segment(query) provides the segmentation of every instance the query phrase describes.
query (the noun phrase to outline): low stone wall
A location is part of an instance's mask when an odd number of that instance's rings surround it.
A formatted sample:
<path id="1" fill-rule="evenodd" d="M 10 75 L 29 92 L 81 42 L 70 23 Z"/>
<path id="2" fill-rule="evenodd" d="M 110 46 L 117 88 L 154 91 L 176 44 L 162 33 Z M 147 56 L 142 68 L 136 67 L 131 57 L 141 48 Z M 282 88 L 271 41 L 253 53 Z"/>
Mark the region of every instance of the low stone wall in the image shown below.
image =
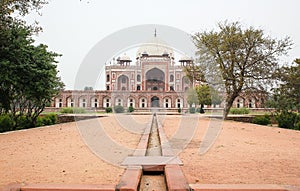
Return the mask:
<path id="1" fill-rule="evenodd" d="M 93 115 L 73 115 L 70 114 L 66 115 L 58 115 L 58 123 L 65 123 L 77 121 L 82 120 L 92 119 L 95 118 L 103 117 L 105 116 Z"/>
<path id="2" fill-rule="evenodd" d="M 228 116 L 227 119 L 228 120 L 238 121 L 239 122 L 252 123 L 253 120 L 255 116 Z"/>

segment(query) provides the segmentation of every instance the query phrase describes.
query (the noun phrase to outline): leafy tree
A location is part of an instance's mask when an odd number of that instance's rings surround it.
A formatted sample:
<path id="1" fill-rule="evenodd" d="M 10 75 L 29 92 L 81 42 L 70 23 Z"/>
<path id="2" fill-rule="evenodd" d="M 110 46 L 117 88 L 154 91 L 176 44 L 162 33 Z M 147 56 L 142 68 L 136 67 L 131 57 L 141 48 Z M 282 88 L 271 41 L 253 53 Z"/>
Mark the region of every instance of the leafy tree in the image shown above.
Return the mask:
<path id="1" fill-rule="evenodd" d="M 59 91 L 63 86 L 63 84 L 57 76 L 58 71 L 53 63 L 57 63 L 55 59 L 59 54 L 47 50 L 47 46 L 42 44 L 35 46 L 32 36 L 34 33 L 36 28 L 27 25 L 22 21 L 11 16 L 18 14 L 23 15 L 27 14 L 33 9 L 37 10 L 46 2 L 41 0 L 5 0 L 0 2 L 0 7 L 1 11 L 0 18 L 0 87 L 0 113 L 11 113 L 12 119 L 14 120 L 15 128 L 21 124 L 26 124 L 26 126 L 35 126 L 38 115 L 42 112 L 44 108 Z"/>
<path id="2" fill-rule="evenodd" d="M 194 84 L 193 82 L 197 81 L 200 82 L 206 82 L 204 73 L 203 72 L 204 68 L 199 65 L 195 64 L 195 62 L 192 62 L 184 66 L 184 70 L 186 74 L 186 75 L 192 83 L 192 84 Z"/>
<path id="3" fill-rule="evenodd" d="M 278 69 L 278 73 L 276 75 L 281 83 L 279 87 L 274 90 L 274 93 L 271 106 L 277 109 L 279 112 L 284 111 L 295 110 L 299 112 L 300 112 L 300 59 L 296 59 L 293 63 L 295 64 L 288 67 L 285 66 Z"/>
<path id="4" fill-rule="evenodd" d="M 197 93 L 195 89 L 191 88 L 190 87 L 187 91 L 187 101 L 190 107 L 192 107 L 193 104 L 198 105 L 199 103 L 199 101 Z"/>
<path id="5" fill-rule="evenodd" d="M 204 105 L 211 105 L 212 103 L 210 88 L 208 85 L 200 85 L 195 87 L 195 90 L 197 94 L 198 101 L 199 105 L 200 103 L 201 109 L 203 109 Z"/>
<path id="6" fill-rule="evenodd" d="M 239 22 L 229 23 L 226 22 L 218 24 L 219 30 L 217 31 L 200 32 L 193 35 L 194 42 L 198 49 L 198 54 L 200 59 L 209 60 L 213 70 L 219 71 L 225 86 L 226 102 L 224 109 L 224 118 L 226 118 L 235 98 L 245 89 L 265 89 L 267 84 L 271 84 L 271 82 L 274 78 L 273 74 L 278 67 L 278 57 L 287 53 L 292 44 L 289 36 L 281 40 L 277 40 L 265 35 L 263 30 L 259 29 L 254 29 L 253 27 L 243 28 Z"/>

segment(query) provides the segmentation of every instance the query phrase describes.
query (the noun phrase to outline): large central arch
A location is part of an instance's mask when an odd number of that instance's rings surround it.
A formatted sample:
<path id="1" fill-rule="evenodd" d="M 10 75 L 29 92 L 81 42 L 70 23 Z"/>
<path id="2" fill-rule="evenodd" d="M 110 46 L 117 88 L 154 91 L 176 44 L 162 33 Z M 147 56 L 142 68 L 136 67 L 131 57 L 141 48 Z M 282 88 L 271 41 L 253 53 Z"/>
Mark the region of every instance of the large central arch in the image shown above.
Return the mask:
<path id="1" fill-rule="evenodd" d="M 147 71 L 146 76 L 146 90 L 152 90 L 156 91 L 156 90 L 160 91 L 164 91 L 165 89 L 165 73 L 161 70 L 157 68 L 150 69 L 152 70 Z"/>

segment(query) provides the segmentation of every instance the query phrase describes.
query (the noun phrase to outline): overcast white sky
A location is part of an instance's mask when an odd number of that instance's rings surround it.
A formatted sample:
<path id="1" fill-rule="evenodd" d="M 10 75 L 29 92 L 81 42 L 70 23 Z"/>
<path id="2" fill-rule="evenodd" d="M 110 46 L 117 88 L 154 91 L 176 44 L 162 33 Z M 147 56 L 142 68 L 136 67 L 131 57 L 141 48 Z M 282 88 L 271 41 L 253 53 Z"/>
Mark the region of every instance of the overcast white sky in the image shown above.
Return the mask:
<path id="1" fill-rule="evenodd" d="M 210 30 L 216 28 L 216 24 L 221 21 L 239 21 L 247 26 L 251 25 L 255 27 L 264 29 L 266 33 L 275 38 L 283 38 L 288 35 L 292 38 L 294 45 L 288 57 L 283 58 L 283 62 L 290 62 L 297 57 L 300 57 L 300 13 L 299 9 L 300 5 L 300 0 L 191 0 L 180 1 L 172 0 L 151 0 L 146 1 L 142 0 L 111 0 L 107 1 L 93 0 L 50 0 L 50 3 L 42 9 L 42 16 L 30 15 L 26 20 L 36 19 L 43 28 L 43 32 L 36 39 L 38 43 L 44 43 L 48 45 L 50 49 L 63 55 L 59 60 L 58 68 L 63 81 L 66 85 L 66 89 L 73 89 L 76 75 L 80 65 L 87 54 L 97 42 L 109 35 L 122 29 L 138 25 L 149 24 L 156 24 L 172 26 L 182 30 L 190 34 L 200 31 Z"/>

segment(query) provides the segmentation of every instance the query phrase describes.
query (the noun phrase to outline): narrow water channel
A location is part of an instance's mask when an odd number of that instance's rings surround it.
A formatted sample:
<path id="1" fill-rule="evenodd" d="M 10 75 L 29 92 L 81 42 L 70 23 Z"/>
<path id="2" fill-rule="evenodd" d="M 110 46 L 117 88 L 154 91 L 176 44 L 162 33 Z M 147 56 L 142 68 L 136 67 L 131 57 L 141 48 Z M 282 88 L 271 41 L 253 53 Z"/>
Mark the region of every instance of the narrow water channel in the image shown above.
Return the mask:
<path id="1" fill-rule="evenodd" d="M 153 117 L 153 119 L 150 133 L 149 138 L 146 154 L 146 156 L 161 156 L 162 154 L 161 145 L 158 131 L 157 118 L 155 114 Z"/>
<path id="2" fill-rule="evenodd" d="M 140 184 L 140 191 L 166 191 L 167 189 L 165 177 L 164 172 L 147 172 L 143 171 L 143 173 Z M 160 140 L 159 135 L 157 120 L 157 116 L 154 114 L 151 127 L 146 154 L 146 156 L 162 156 L 162 152 Z"/>

